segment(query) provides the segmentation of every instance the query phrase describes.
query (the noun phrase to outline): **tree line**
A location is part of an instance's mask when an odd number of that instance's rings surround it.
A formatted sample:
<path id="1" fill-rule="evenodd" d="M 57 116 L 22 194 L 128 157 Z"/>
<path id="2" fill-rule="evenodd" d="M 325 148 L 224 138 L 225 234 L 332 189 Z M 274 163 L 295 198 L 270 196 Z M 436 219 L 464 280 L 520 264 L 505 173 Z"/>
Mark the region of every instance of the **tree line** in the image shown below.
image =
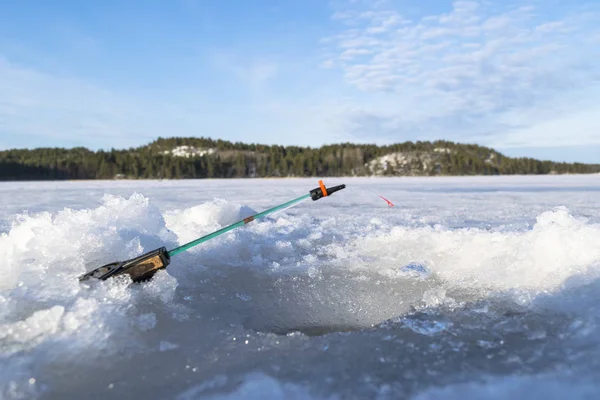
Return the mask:
<path id="1" fill-rule="evenodd" d="M 344 143 L 313 148 L 309 147 L 251 144 L 203 138 L 175 138 L 160 138 L 148 145 L 135 148 L 92 151 L 82 147 L 68 149 L 58 148 L 15 149 L 0 151 L 0 180 L 45 180 L 110 179 L 120 178 L 135 179 L 186 179 L 264 177 L 364 176 L 376 174 L 387 176 L 410 175 L 474 175 L 596 173 L 600 172 L 600 164 L 560 163 L 529 158 L 509 158 L 492 149 L 472 144 L 461 144 L 448 141 L 422 142 L 407 142 L 384 146 Z M 400 167 L 392 165 L 376 171 L 368 164 L 382 156 L 396 153 L 410 156 L 410 162 Z M 188 146 L 199 149 L 213 149 L 213 152 L 190 157 L 173 156 L 171 150 L 180 146 Z"/>

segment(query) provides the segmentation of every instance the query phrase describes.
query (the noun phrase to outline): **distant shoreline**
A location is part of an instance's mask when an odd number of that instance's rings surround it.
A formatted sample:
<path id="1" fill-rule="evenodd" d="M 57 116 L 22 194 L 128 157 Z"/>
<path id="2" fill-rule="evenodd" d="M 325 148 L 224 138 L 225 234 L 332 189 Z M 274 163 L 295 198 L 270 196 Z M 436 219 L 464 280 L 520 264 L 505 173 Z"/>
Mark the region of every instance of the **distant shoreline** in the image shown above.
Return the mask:
<path id="1" fill-rule="evenodd" d="M 55 148 L 16 149 L 0 151 L 0 181 L 27 181 L 132 180 L 247 179 L 276 179 L 322 177 L 404 177 L 537 175 L 595 174 L 600 173 L 600 164 L 590 164 L 544 161 L 528 158 L 515 158 L 507 157 L 493 149 L 473 144 L 465 144 L 446 141 L 424 142 L 406 142 L 383 146 L 345 143 L 322 146 L 318 148 L 237 143 L 203 138 L 160 138 L 150 144 L 136 148 L 105 151 L 94 151 L 81 147 L 68 149 Z"/>
<path id="2" fill-rule="evenodd" d="M 520 177 L 524 178 L 561 177 L 588 177 L 596 175 L 600 175 L 600 173 L 566 173 L 562 174 L 515 174 L 493 175 L 454 175 L 432 176 L 329 176 L 325 177 L 321 176 L 309 177 L 242 177 L 220 178 L 184 178 L 162 179 L 151 178 L 135 179 L 54 179 L 36 180 L 30 179 L 0 180 L 0 184 L 5 183 L 80 183 L 107 182 L 121 182 L 125 183 L 132 182 L 185 182 L 208 181 L 250 181 L 254 180 L 259 181 L 269 180 L 278 181 L 307 180 L 336 180 L 340 179 L 351 180 L 367 180 L 371 179 L 378 180 L 420 180 L 471 179 L 484 178 L 489 179 L 516 178 Z"/>

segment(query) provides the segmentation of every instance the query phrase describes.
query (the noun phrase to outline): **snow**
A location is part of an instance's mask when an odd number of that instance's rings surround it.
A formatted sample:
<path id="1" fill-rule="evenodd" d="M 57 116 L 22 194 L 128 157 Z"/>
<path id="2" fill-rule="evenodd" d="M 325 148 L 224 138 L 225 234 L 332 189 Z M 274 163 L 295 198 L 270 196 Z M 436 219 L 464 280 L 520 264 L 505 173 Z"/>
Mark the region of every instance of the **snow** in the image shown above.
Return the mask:
<path id="1" fill-rule="evenodd" d="M 215 153 L 216 150 L 211 148 L 208 149 L 198 148 L 191 146 L 183 145 L 173 148 L 172 150 L 164 151 L 163 154 L 170 154 L 174 156 L 181 157 L 187 157 L 185 158 L 194 157 L 200 157 L 204 155 L 209 155 Z"/>
<path id="2" fill-rule="evenodd" d="M 16 182 L 0 183 L 0 331 L 0 399 L 108 398 L 242 399 L 443 398 L 594 398 L 599 396 L 600 350 L 600 184 L 597 175 L 550 176 L 393 178 L 325 178 L 326 185 L 347 184 L 347 189 L 316 202 L 308 201 L 224 235 L 174 257 L 167 271 L 160 271 L 151 282 L 131 285 L 126 279 L 80 283 L 76 277 L 103 263 L 130 258 L 163 245 L 170 249 L 254 213 L 299 196 L 317 186 L 317 179 L 267 179 L 156 181 Z M 378 195 L 389 198 L 396 206 L 390 208 Z"/>
<path id="3" fill-rule="evenodd" d="M 420 152 L 413 151 L 409 152 L 402 152 L 390 153 L 374 159 L 367 163 L 365 165 L 374 176 L 381 176 L 388 170 L 397 171 L 403 169 L 405 173 L 412 173 L 411 169 L 417 169 L 420 171 L 428 171 L 435 163 L 434 157 L 430 154 L 425 152 Z"/>
<path id="4" fill-rule="evenodd" d="M 412 154 L 407 154 L 399 152 L 395 152 L 397 153 L 392 153 L 376 158 L 372 160 L 366 164 L 369 169 L 376 175 L 380 175 L 389 168 L 394 169 L 397 167 L 410 165 L 415 162 L 421 162 L 420 158 Z"/>

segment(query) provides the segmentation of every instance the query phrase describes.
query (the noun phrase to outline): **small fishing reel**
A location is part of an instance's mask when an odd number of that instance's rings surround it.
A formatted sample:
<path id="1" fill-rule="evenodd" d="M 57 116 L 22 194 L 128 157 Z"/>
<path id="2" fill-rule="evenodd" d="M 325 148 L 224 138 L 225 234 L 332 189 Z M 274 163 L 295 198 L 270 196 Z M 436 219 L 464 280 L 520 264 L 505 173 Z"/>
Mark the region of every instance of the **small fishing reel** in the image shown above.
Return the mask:
<path id="1" fill-rule="evenodd" d="M 123 274 L 128 274 L 131 278 L 133 282 L 139 282 L 151 279 L 158 270 L 166 268 L 170 262 L 170 257 L 165 246 L 160 248 L 126 261 L 113 262 L 97 268 L 81 276 L 78 280 L 83 281 L 92 278 L 103 280 Z"/>

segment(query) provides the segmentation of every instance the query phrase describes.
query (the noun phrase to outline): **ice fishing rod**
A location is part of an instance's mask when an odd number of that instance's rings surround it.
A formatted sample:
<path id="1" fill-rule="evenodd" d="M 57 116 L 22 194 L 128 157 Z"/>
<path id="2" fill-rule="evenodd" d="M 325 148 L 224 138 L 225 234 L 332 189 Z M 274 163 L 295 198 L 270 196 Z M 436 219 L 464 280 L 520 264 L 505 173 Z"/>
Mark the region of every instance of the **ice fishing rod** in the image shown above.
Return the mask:
<path id="1" fill-rule="evenodd" d="M 103 280 L 128 273 L 133 282 L 139 282 L 151 279 L 158 270 L 166 268 L 170 263 L 171 257 L 186 251 L 191 248 L 239 227 L 246 225 L 252 221 L 263 217 L 274 212 L 290 207 L 306 199 L 310 198 L 315 201 L 334 193 L 345 188 L 344 184 L 328 188 L 327 189 L 320 179 L 319 186 L 308 193 L 302 196 L 243 219 L 237 222 L 168 251 L 164 246 L 129 260 L 113 262 L 97 268 L 79 277 L 80 282 L 92 278 Z"/>

